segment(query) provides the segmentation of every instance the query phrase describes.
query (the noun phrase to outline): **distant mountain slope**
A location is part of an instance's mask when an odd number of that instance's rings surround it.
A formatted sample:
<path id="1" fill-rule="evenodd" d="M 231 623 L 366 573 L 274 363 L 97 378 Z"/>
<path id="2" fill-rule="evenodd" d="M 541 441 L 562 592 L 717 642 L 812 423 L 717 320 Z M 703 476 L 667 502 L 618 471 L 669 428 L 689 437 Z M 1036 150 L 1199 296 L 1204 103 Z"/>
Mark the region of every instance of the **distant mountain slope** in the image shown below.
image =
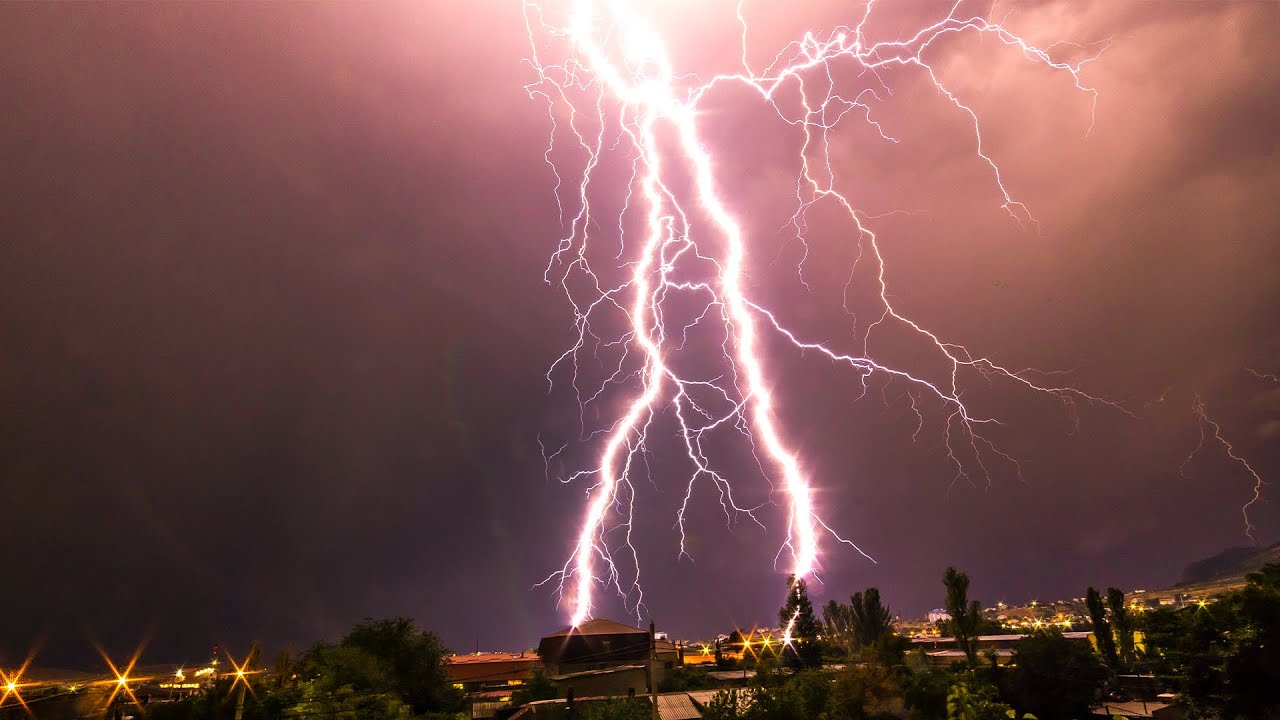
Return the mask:
<path id="1" fill-rule="evenodd" d="M 1207 558 L 1189 564 L 1183 571 L 1178 586 L 1239 577 L 1257 570 L 1267 563 L 1280 563 L 1280 541 L 1266 548 L 1240 547 L 1229 548 Z"/>

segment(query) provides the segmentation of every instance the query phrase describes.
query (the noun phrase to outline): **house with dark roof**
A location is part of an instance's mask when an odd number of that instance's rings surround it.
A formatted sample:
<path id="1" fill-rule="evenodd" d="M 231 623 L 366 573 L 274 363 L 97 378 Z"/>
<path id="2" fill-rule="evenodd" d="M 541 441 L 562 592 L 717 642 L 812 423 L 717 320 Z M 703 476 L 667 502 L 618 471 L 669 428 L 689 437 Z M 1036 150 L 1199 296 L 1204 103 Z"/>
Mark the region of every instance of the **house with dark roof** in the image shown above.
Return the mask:
<path id="1" fill-rule="evenodd" d="M 650 690 L 647 685 L 657 686 L 667 671 L 679 664 L 679 648 L 669 641 L 657 639 L 652 624 L 648 631 L 610 620 L 601 618 L 589 620 L 576 627 L 568 627 L 542 638 L 538 647 L 538 654 L 551 679 L 566 692 L 573 687 L 580 697 L 587 690 L 607 693 L 625 688 L 642 694 Z M 638 680 L 638 674 L 648 674 L 643 683 Z"/>
<path id="2" fill-rule="evenodd" d="M 446 658 L 444 667 L 447 678 L 455 687 L 470 693 L 505 690 L 508 697 L 512 688 L 522 685 L 533 678 L 542 669 L 539 657 L 532 653 L 479 653 L 471 655 L 459 655 Z"/>

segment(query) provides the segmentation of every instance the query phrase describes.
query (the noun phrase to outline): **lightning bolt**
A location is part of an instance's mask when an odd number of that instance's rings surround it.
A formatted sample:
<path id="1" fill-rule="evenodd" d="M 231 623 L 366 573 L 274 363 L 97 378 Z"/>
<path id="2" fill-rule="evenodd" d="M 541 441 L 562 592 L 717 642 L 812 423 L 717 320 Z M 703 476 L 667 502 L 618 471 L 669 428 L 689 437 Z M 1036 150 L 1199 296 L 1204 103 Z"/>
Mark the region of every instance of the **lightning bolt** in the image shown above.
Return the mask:
<path id="1" fill-rule="evenodd" d="M 631 541 L 636 497 L 634 478 L 648 465 L 650 430 L 660 416 L 673 419 L 691 469 L 676 518 L 681 557 L 687 557 L 685 519 L 696 483 L 709 481 L 718 493 L 727 525 L 743 518 L 762 525 L 754 508 L 739 502 L 731 479 L 711 462 L 710 438 L 732 432 L 748 441 L 756 464 L 785 497 L 786 531 L 774 563 L 787 554 L 796 581 L 816 574 L 822 536 L 864 552 L 830 528 L 818 514 L 811 477 L 779 420 L 764 346 L 770 339 L 850 368 L 866 395 L 873 377 L 903 386 L 922 429 L 926 410 L 940 409 L 947 456 L 958 480 L 991 479 L 993 461 L 1022 474 L 1018 462 L 983 433 L 997 419 L 973 413 L 963 399 L 969 383 L 999 381 L 1061 399 L 1074 421 L 1078 403 L 1118 405 L 1058 381 L 1059 373 L 1007 367 L 942 337 L 896 308 L 873 220 L 838 185 L 831 149 L 833 134 L 847 116 L 859 117 L 885 142 L 900 142 L 874 116 L 892 72 L 917 72 L 972 127 L 973 154 L 989 171 L 995 203 L 1021 225 L 1037 225 L 1026 206 L 1008 190 L 999 165 L 984 143 L 977 112 L 943 81 L 926 57 L 940 39 L 966 33 L 994 39 L 1030 62 L 1066 76 L 1095 106 L 1098 94 L 1081 79 L 1082 67 L 1099 57 L 1110 41 L 1088 46 L 1059 43 L 1041 49 L 984 15 L 962 12 L 962 1 L 909 36 L 882 41 L 868 37 L 867 24 L 880 6 L 873 0 L 863 4 L 856 24 L 791 41 L 761 70 L 750 64 L 746 8 L 738 2 L 742 54 L 733 71 L 703 79 L 676 70 L 664 40 L 634 0 L 570 0 L 545 5 L 522 0 L 534 78 L 526 87 L 529 97 L 545 105 L 552 128 L 544 156 L 553 176 L 558 211 L 564 230 L 543 277 L 563 290 L 573 313 L 575 341 L 547 370 L 549 386 L 556 372 L 567 373 L 578 403 L 581 439 L 601 446 L 593 466 L 562 477 L 562 482 L 588 481 L 585 510 L 571 555 L 550 577 L 575 627 L 592 615 L 596 587 L 612 587 L 639 616 L 644 601 L 637 553 Z M 848 349 L 803 337 L 751 295 L 746 263 L 750 238 L 725 195 L 708 145 L 715 118 L 700 106 L 714 88 L 745 88 L 798 135 L 795 213 L 789 224 L 807 253 L 807 214 L 821 204 L 840 210 L 859 251 L 848 280 L 865 254 L 874 265 L 879 308 Z M 877 340 L 890 330 L 909 333 L 932 348 L 945 371 L 932 374 L 897 367 L 876 357 Z M 589 406 L 598 410 L 607 389 L 625 387 L 629 396 L 607 425 L 587 430 Z M 717 350 L 720 373 L 689 368 L 687 345 L 708 339 Z M 857 92 L 840 92 L 841 78 L 867 78 Z M 610 164 L 621 158 L 629 178 L 620 185 Z M 588 381 L 591 366 L 606 368 L 603 382 Z M 798 266 L 799 281 L 807 286 L 803 259 Z M 782 635 L 790 643 L 793 620 Z"/>
<path id="2" fill-rule="evenodd" d="M 1210 438 L 1221 447 L 1229 460 L 1245 472 L 1254 482 L 1251 495 L 1241 508 L 1245 535 L 1256 544 L 1257 540 L 1254 534 L 1255 528 L 1250 519 L 1249 510 L 1262 499 L 1262 491 L 1266 483 L 1259 472 L 1241 455 L 1224 435 L 1221 425 L 1208 414 L 1208 408 L 1198 393 L 1193 396 L 1192 412 L 1196 419 L 1199 435 L 1197 443 L 1181 464 L 1179 471 L 1183 477 L 1187 477 L 1187 467 L 1203 448 Z M 1246 368 L 1246 372 L 1261 380 L 1275 382 L 1273 375 Z"/>
<path id="3" fill-rule="evenodd" d="M 1253 368 L 1247 368 L 1244 370 L 1257 379 L 1275 384 L 1280 384 L 1280 374 L 1276 373 L 1271 373 L 1257 370 Z"/>

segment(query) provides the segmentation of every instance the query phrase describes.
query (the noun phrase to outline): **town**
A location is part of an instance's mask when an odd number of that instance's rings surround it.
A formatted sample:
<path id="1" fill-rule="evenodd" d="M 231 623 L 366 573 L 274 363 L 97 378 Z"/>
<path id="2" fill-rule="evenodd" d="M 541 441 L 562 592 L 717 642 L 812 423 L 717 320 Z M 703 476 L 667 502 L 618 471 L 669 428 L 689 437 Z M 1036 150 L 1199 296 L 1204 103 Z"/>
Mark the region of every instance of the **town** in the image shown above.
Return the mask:
<path id="1" fill-rule="evenodd" d="M 362 621 L 335 645 L 318 644 L 297 657 L 284 650 L 270 665 L 255 646 L 239 659 L 216 647 L 207 665 L 177 667 L 103 658 L 109 674 L 44 672 L 31 662 L 3 670 L 0 717 L 170 718 L 417 717 L 439 720 L 640 720 L 758 720 L 818 718 L 910 718 L 946 720 L 1013 717 L 1046 720 L 1092 717 L 1158 718 L 1231 717 L 1241 709 L 1277 707 L 1277 686 L 1255 682 L 1277 668 L 1275 612 L 1280 609 L 1280 564 L 1271 563 L 1254 572 L 1162 591 L 1095 589 L 1070 600 L 984 607 L 968 596 L 969 576 L 951 567 L 944 573 L 945 605 L 916 621 L 896 617 L 874 587 L 814 608 L 804 580 L 788 579 L 787 599 L 775 625 L 733 629 L 703 638 L 674 639 L 650 623 L 647 628 L 601 617 L 550 632 L 525 648 L 500 652 L 447 653 L 436 636 L 405 618 Z M 1264 561 L 1280 549 L 1274 546 L 1257 556 Z"/>

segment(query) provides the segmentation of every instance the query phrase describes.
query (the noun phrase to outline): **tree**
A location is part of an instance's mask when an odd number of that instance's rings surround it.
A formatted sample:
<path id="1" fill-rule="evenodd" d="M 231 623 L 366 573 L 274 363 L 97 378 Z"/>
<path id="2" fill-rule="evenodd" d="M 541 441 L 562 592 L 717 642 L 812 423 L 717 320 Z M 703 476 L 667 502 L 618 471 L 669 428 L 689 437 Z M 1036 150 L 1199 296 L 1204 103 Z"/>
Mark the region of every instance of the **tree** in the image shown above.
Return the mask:
<path id="1" fill-rule="evenodd" d="M 666 672 L 664 677 L 658 686 L 659 692 L 676 692 L 705 689 L 715 687 L 715 681 L 702 670 L 689 667 L 677 667 Z"/>
<path id="2" fill-rule="evenodd" d="M 444 667 L 445 648 L 437 635 L 431 632 L 419 630 L 411 619 L 400 617 L 391 619 L 377 620 L 368 619 L 356 625 L 341 641 L 341 647 L 362 650 L 378 660 L 383 667 L 392 689 L 418 714 L 429 712 L 452 711 L 460 705 L 460 698 L 448 682 Z"/>
<path id="3" fill-rule="evenodd" d="M 1069 720 L 1088 716 L 1093 702 L 1107 676 L 1106 671 L 1088 644 L 1067 640 L 1059 631 L 1037 633 L 1023 639 L 1018 645 L 1013 659 L 1014 665 L 1006 676 L 1006 701 L 1022 712 L 1029 712 L 1044 720 Z"/>
<path id="4" fill-rule="evenodd" d="M 858 648 L 857 640 L 852 625 L 851 613 L 852 609 L 850 605 L 841 604 L 836 599 L 830 599 L 823 609 L 823 625 L 824 639 L 839 648 L 847 656 L 852 656 Z"/>
<path id="5" fill-rule="evenodd" d="M 969 578 L 966 573 L 958 571 L 953 567 L 948 567 L 944 575 L 943 582 L 947 591 L 945 608 L 950 617 L 946 622 L 947 631 L 954 639 L 971 664 L 977 661 L 977 638 L 982 619 L 980 602 L 968 600 Z"/>
<path id="6" fill-rule="evenodd" d="M 856 638 L 860 646 L 876 646 L 884 636 L 892 634 L 892 616 L 888 607 L 882 605 L 878 588 L 870 587 L 864 592 L 855 593 L 851 599 L 852 617 Z"/>
<path id="7" fill-rule="evenodd" d="M 831 599 L 823 609 L 825 638 L 833 642 L 851 656 L 860 651 L 865 653 L 868 649 L 885 659 L 895 656 L 896 644 L 888 641 L 894 636 L 891 610 L 882 604 L 878 589 L 873 587 L 850 597 L 850 604 L 845 605 Z"/>
<path id="8" fill-rule="evenodd" d="M 750 688 L 748 689 L 729 689 L 718 692 L 703 709 L 702 720 L 758 720 L 761 716 L 755 701 L 760 694 L 767 692 L 761 689 Z"/>
<path id="9" fill-rule="evenodd" d="M 723 691 L 714 696 L 703 711 L 703 720 L 874 720 L 897 717 L 889 712 L 902 692 L 894 673 L 888 668 L 873 664 L 862 666 L 850 666 L 833 678 L 829 673 L 811 670 L 801 670 L 777 686 L 755 685 L 749 689 Z"/>
<path id="10" fill-rule="evenodd" d="M 840 672 L 830 686 L 825 715 L 812 717 L 824 717 L 828 720 L 868 720 L 872 718 L 891 717 L 890 710 L 902 695 L 902 687 L 895 673 L 884 665 L 871 663 L 860 665 L 853 665 Z"/>
<path id="11" fill-rule="evenodd" d="M 1111 587 L 1108 591 L 1107 601 L 1111 615 L 1111 626 L 1115 637 L 1119 659 L 1124 666 L 1132 666 L 1134 659 L 1134 626 L 1132 617 L 1125 605 L 1123 592 L 1117 588 Z"/>
<path id="12" fill-rule="evenodd" d="M 1223 596 L 1214 602 L 1177 610 L 1161 609 L 1149 614 L 1144 627 L 1148 658 L 1152 659 L 1155 673 L 1178 689 L 1178 702 L 1190 718 L 1216 717 L 1256 720 L 1280 718 L 1280 600 L 1280 564 L 1269 564 L 1260 571 L 1246 576 L 1247 587 Z"/>
<path id="13" fill-rule="evenodd" d="M 274 675 L 275 683 L 277 687 L 283 687 L 291 681 L 294 670 L 294 659 L 292 653 L 286 649 L 280 651 L 277 655 L 275 664 Z"/>
<path id="14" fill-rule="evenodd" d="M 952 685 L 946 696 L 946 720 L 1005 720 L 1013 715 L 1009 706 L 998 701 L 994 687 L 974 682 L 972 678 L 966 678 Z"/>
<path id="15" fill-rule="evenodd" d="M 1093 631 L 1099 653 L 1109 667 L 1114 668 L 1118 667 L 1118 657 L 1110 623 L 1106 620 L 1105 610 L 1102 598 L 1098 590 L 1092 586 L 1087 589 L 1086 598 L 1086 603 L 1093 627 Z"/>
<path id="16" fill-rule="evenodd" d="M 923 664 L 920 668 L 908 674 L 903 691 L 903 697 L 906 707 L 912 711 L 912 717 L 924 720 L 945 720 L 947 709 L 947 698 L 951 683 L 951 675 L 943 669 Z"/>
<path id="17" fill-rule="evenodd" d="M 506 707 L 499 709 L 494 716 L 499 720 L 503 720 L 517 713 L 522 706 L 531 702 L 554 699 L 558 697 L 558 692 L 554 683 L 542 672 L 536 672 L 533 678 L 513 692 L 509 703 Z"/>
<path id="18" fill-rule="evenodd" d="M 304 680 L 300 703 L 294 708 L 295 714 L 350 714 L 356 717 L 390 717 L 429 716 L 433 713 L 451 713 L 461 708 L 461 694 L 448 683 L 443 666 L 445 649 L 434 633 L 420 630 L 407 617 L 383 620 L 366 619 L 351 629 L 337 645 L 319 644 L 310 649 L 298 663 L 297 674 Z"/>
<path id="19" fill-rule="evenodd" d="M 821 663 L 821 648 L 818 637 L 821 629 L 808 596 L 806 582 L 792 575 L 788 577 L 788 594 L 786 602 L 779 612 L 781 627 L 790 628 L 790 643 L 786 651 L 788 661 L 800 667 L 818 667 Z"/>

